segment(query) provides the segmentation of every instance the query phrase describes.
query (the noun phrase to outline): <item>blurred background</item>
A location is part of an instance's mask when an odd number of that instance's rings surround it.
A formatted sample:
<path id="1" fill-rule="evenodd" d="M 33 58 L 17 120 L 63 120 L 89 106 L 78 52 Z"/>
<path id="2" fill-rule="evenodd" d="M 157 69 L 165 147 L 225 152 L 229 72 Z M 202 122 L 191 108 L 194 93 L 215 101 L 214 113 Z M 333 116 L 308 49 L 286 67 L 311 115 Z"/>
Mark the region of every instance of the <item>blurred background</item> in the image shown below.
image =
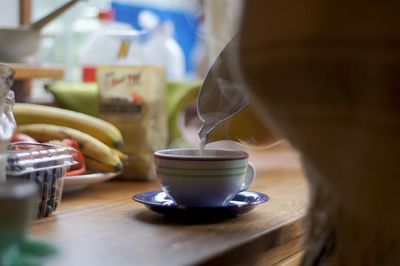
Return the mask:
<path id="1" fill-rule="evenodd" d="M 108 36 L 102 40 L 112 43 L 114 39 L 125 40 L 133 31 L 146 32 L 154 38 L 164 38 L 166 56 L 159 56 L 159 63 L 168 66 L 168 77 L 176 79 L 194 79 L 203 77 L 209 65 L 231 36 L 238 17 L 241 2 L 225 0 L 217 1 L 195 0 L 89 0 L 78 2 L 69 10 L 43 28 L 41 32 L 42 36 L 39 48 L 28 60 L 31 62 L 63 65 L 65 72 L 64 78 L 69 81 L 79 81 L 83 79 L 82 68 L 84 64 L 93 63 L 136 64 L 135 58 L 112 58 L 98 50 L 87 56 L 88 49 L 96 47 L 94 39 L 103 33 Z M 68 1 L 64 0 L 34 0 L 24 1 L 5 0 L 0 2 L 0 28 L 11 28 L 37 21 Z M 28 11 L 24 11 L 24 19 L 21 14 L 22 5 L 27 5 Z"/>
<path id="2" fill-rule="evenodd" d="M 240 18 L 241 1 L 233 0 L 87 0 L 77 2 L 40 29 L 40 37 L 36 39 L 26 39 L 27 33 L 22 36 L 0 35 L 0 62 L 11 64 L 17 71 L 13 89 L 16 94 L 16 101 L 52 105 L 92 115 L 98 116 L 97 89 L 96 70 L 98 66 L 141 66 L 145 65 L 160 66 L 166 69 L 167 89 L 166 99 L 168 116 L 169 142 L 170 147 L 177 146 L 197 145 L 199 141 L 197 133 L 201 125 L 197 117 L 195 102 L 199 88 L 210 66 L 235 32 Z M 2 0 L 0 4 L 0 29 L 10 29 L 28 27 L 71 0 Z M 25 54 L 20 52 L 25 49 L 27 44 L 30 51 Z M 13 49 L 17 51 L 13 56 L 9 55 Z"/>

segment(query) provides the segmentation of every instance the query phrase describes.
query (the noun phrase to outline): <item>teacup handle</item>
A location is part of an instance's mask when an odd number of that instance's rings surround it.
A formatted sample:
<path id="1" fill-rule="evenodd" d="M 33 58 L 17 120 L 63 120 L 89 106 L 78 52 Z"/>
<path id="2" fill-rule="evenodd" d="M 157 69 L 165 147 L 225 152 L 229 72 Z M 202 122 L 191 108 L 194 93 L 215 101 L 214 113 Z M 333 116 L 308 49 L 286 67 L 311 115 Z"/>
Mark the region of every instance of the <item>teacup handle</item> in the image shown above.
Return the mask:
<path id="1" fill-rule="evenodd" d="M 250 186 L 254 180 L 256 175 L 256 171 L 255 166 L 251 163 L 249 161 L 247 168 L 246 176 L 243 184 L 239 192 L 248 190 Z"/>

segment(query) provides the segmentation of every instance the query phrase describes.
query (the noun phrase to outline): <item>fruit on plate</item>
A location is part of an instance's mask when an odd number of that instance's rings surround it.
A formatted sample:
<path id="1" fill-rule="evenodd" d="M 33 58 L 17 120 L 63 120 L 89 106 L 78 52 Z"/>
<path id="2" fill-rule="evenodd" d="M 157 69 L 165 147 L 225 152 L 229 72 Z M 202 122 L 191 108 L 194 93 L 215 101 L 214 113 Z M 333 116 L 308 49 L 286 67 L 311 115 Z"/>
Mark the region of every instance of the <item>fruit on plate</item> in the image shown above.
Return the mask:
<path id="1" fill-rule="evenodd" d="M 122 163 L 125 163 L 129 158 L 129 156 L 120 151 L 116 149 L 112 149 L 117 155 L 120 159 Z"/>
<path id="2" fill-rule="evenodd" d="M 33 138 L 30 136 L 26 134 L 20 133 L 14 133 L 11 139 L 11 142 L 30 142 L 37 143 L 37 141 Z"/>
<path id="3" fill-rule="evenodd" d="M 86 165 L 88 170 L 95 172 L 101 172 L 106 173 L 113 172 L 122 171 L 122 167 L 120 170 L 115 169 L 113 166 L 102 163 L 102 162 L 90 157 L 86 157 L 85 160 Z"/>
<path id="4" fill-rule="evenodd" d="M 62 140 L 66 138 L 75 139 L 78 143 L 80 149 L 84 155 L 86 160 L 90 158 L 99 162 L 103 165 L 108 166 L 114 173 L 122 170 L 123 165 L 118 155 L 114 152 L 115 151 L 94 137 L 78 130 L 72 128 L 48 124 L 26 124 L 17 126 L 17 132 L 26 134 L 41 142 L 47 142 L 53 140 Z"/>
<path id="5" fill-rule="evenodd" d="M 55 107 L 53 107 L 35 104 L 21 103 L 16 103 L 13 107 L 13 112 L 17 125 L 20 125 L 36 123 L 42 123 L 68 127 L 76 129 L 92 136 L 110 147 L 118 147 L 122 146 L 123 142 L 122 136 L 119 130 L 112 124 L 104 120 L 91 116 L 77 112 Z"/>
<path id="6" fill-rule="evenodd" d="M 73 156 L 74 161 L 78 163 L 73 165 L 72 165 L 66 173 L 65 176 L 73 176 L 82 175 L 86 174 L 86 167 L 85 160 L 84 156 L 81 151 L 78 143 L 77 140 L 73 139 L 65 139 L 61 140 L 52 140 L 47 143 L 66 147 L 70 147 L 76 150 L 76 152 Z"/>

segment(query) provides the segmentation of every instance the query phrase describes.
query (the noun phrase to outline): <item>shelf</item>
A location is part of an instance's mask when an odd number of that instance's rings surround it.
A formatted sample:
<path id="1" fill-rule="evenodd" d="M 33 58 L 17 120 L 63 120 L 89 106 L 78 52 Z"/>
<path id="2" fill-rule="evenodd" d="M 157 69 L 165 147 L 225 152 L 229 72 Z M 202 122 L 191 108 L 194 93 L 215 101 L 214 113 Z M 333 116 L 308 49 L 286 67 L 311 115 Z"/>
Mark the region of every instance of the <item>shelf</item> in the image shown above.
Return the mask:
<path id="1" fill-rule="evenodd" d="M 29 98 L 31 90 L 31 80 L 34 79 L 39 78 L 62 79 L 64 76 L 64 69 L 60 67 L 45 65 L 26 64 L 20 63 L 4 63 L 9 66 L 15 70 L 14 80 L 14 84 L 12 88 L 15 94 L 15 100 L 18 102 L 24 102 L 29 101 Z"/>
<path id="2" fill-rule="evenodd" d="M 29 80 L 35 78 L 63 78 L 64 76 L 64 69 L 59 67 L 49 66 L 34 65 L 28 64 L 22 64 L 13 63 L 9 64 L 6 64 L 13 68 L 16 72 L 14 78 L 17 81 L 22 81 Z"/>

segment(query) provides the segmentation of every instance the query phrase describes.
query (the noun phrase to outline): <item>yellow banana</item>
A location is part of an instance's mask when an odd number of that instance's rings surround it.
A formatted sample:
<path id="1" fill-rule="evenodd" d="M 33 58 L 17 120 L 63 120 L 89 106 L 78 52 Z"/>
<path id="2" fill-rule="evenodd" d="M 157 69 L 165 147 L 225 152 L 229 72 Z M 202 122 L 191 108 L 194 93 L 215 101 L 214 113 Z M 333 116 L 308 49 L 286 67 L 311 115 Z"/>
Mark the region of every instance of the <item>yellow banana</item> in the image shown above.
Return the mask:
<path id="1" fill-rule="evenodd" d="M 18 125 L 37 123 L 43 123 L 69 127 L 79 130 L 90 135 L 111 147 L 118 147 L 122 146 L 123 142 L 122 136 L 119 130 L 115 126 L 108 122 L 98 118 L 77 112 L 59 108 L 35 104 L 20 103 L 16 103 L 13 108 L 13 113 Z"/>
<path id="2" fill-rule="evenodd" d="M 122 163 L 119 158 L 117 154 L 109 147 L 100 141 L 93 137 L 85 133 L 75 129 L 71 128 L 47 124 L 27 124 L 25 125 L 21 125 L 17 127 L 17 131 L 23 133 L 27 134 L 40 142 L 45 142 L 56 139 L 61 140 L 65 138 L 71 138 L 77 140 L 80 148 L 85 157 L 90 157 L 102 163 L 103 164 L 108 165 L 116 169 L 122 169 Z"/>
<path id="3" fill-rule="evenodd" d="M 113 149 L 114 153 L 116 153 L 121 161 L 121 162 L 125 163 L 129 158 L 129 155 L 125 154 L 122 152 L 116 149 Z"/>
<path id="4" fill-rule="evenodd" d="M 85 157 L 85 162 L 87 169 L 88 169 L 94 172 L 106 172 L 104 173 L 111 172 L 118 172 L 122 170 L 122 165 L 116 166 L 112 166 L 105 164 L 90 157 Z"/>

